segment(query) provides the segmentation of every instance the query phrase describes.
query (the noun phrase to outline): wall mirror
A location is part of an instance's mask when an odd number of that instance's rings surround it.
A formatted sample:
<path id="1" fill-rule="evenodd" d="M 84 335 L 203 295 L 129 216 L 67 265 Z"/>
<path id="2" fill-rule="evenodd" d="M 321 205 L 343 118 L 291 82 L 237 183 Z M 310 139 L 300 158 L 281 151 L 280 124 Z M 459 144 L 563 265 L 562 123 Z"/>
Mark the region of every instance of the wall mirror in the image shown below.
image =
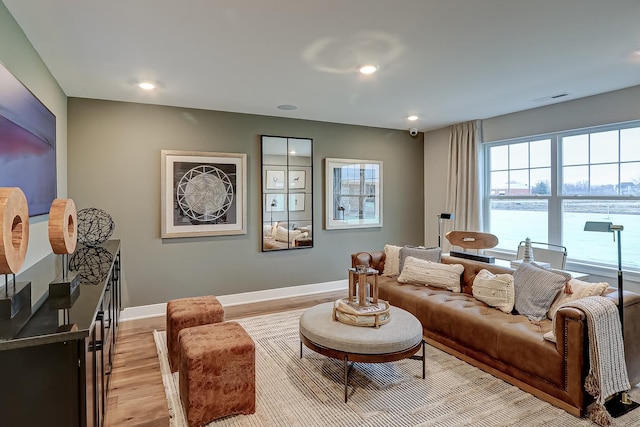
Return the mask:
<path id="1" fill-rule="evenodd" d="M 262 251 L 283 250 L 309 248 L 313 246 L 313 164 L 312 139 L 271 136 L 261 135 L 262 210 Z"/>
<path id="2" fill-rule="evenodd" d="M 363 228 L 382 227 L 382 161 L 327 158 L 325 175 L 326 179 L 326 218 L 325 225 L 327 229 Z"/>

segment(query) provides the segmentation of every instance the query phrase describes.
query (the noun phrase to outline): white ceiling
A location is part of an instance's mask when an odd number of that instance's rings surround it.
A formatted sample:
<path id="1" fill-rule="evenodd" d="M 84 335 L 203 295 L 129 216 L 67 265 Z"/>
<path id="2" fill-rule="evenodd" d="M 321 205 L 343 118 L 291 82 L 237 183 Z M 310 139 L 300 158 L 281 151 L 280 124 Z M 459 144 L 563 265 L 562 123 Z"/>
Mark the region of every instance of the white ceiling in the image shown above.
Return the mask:
<path id="1" fill-rule="evenodd" d="M 640 55 L 633 52 L 640 47 L 640 0 L 171 0 L 2 0 L 6 5 L 68 96 L 137 102 L 306 119 L 398 129 L 414 127 L 424 131 L 464 121 L 485 118 L 636 85 L 640 85 Z M 369 61 L 379 65 L 379 71 L 370 77 L 358 74 L 358 66 Z M 135 81 L 154 80 L 161 86 L 151 94 L 136 88 Z M 276 105 L 293 104 L 300 108 L 294 111 L 277 110 Z M 570 95 L 557 100 L 543 99 L 563 92 Z M 409 113 L 421 116 L 414 124 L 407 121 Z"/>

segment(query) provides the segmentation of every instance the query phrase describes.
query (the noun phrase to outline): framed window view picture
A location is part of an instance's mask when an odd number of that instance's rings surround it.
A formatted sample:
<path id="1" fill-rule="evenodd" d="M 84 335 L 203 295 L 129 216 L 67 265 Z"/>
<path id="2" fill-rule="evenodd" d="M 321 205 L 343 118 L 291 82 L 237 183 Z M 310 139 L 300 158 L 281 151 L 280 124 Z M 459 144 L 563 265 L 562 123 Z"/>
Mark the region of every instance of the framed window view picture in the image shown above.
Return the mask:
<path id="1" fill-rule="evenodd" d="M 161 238 L 170 238 L 246 234 L 246 171 L 247 155 L 242 153 L 226 153 L 161 150 Z"/>
<path id="2" fill-rule="evenodd" d="M 383 171 L 383 161 L 347 159 L 327 158 L 325 162 L 326 198 L 325 226 L 327 230 L 336 229 L 383 227 L 383 193 L 382 189 Z"/>

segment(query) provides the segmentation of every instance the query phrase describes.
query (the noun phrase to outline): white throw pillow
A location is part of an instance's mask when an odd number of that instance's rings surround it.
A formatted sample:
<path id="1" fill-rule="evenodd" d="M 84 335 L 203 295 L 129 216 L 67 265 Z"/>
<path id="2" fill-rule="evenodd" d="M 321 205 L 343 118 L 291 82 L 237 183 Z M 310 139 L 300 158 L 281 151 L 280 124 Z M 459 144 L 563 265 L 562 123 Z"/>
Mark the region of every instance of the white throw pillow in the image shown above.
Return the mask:
<path id="1" fill-rule="evenodd" d="M 383 275 L 388 276 L 397 275 L 400 273 L 399 268 L 400 251 L 403 247 L 388 244 L 384 246 L 385 256 L 385 263 L 383 273 Z"/>
<path id="2" fill-rule="evenodd" d="M 292 239 L 292 243 L 295 240 L 300 240 L 308 237 L 309 235 L 309 233 L 308 232 L 304 232 L 300 230 L 296 230 L 301 232 L 299 234 Z"/>
<path id="3" fill-rule="evenodd" d="M 289 242 L 293 243 L 297 237 L 299 237 L 303 232 L 296 230 L 291 230 L 281 227 L 277 227 L 275 238 L 275 240 L 283 242 Z"/>
<path id="4" fill-rule="evenodd" d="M 464 266 L 460 264 L 444 264 L 418 259 L 410 256 L 405 259 L 403 270 L 397 280 L 401 283 L 410 283 L 426 285 L 442 288 L 455 292 L 460 292 L 461 286 L 461 275 L 464 270 Z"/>
<path id="5" fill-rule="evenodd" d="M 608 289 L 609 285 L 607 282 L 592 283 L 572 278 L 569 282 L 569 287 L 573 290 L 571 294 L 560 292 L 556 297 L 549 309 L 547 316 L 549 319 L 553 319 L 557 310 L 562 304 L 585 297 L 592 296 L 600 296 Z"/>
<path id="6" fill-rule="evenodd" d="M 276 233 L 279 226 L 277 221 L 276 224 L 275 222 L 271 228 L 271 236 L 274 240 L 276 237 Z"/>
<path id="7" fill-rule="evenodd" d="M 307 234 L 308 237 L 310 237 L 312 233 L 312 227 L 308 226 L 304 227 L 299 227 L 295 228 L 295 229 Z"/>
<path id="8" fill-rule="evenodd" d="M 506 313 L 510 313 L 513 309 L 515 300 L 514 281 L 513 275 L 509 274 L 494 274 L 483 268 L 476 276 L 473 283 L 473 296 L 479 300 Z"/>

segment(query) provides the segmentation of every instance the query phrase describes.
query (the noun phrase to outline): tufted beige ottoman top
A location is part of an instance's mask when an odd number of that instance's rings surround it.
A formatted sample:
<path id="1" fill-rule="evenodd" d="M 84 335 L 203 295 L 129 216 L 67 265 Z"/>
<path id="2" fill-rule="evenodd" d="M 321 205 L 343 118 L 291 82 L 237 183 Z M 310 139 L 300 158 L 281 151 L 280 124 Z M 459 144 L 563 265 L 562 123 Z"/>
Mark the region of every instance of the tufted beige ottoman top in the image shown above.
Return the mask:
<path id="1" fill-rule="evenodd" d="M 422 340 L 422 325 L 415 316 L 405 310 L 391 306 L 390 311 L 390 321 L 378 328 L 353 326 L 333 320 L 333 301 L 315 306 L 305 311 L 300 318 L 299 331 L 302 336 L 318 345 L 331 349 L 349 353 L 379 355 L 404 351 L 418 345 Z"/>

